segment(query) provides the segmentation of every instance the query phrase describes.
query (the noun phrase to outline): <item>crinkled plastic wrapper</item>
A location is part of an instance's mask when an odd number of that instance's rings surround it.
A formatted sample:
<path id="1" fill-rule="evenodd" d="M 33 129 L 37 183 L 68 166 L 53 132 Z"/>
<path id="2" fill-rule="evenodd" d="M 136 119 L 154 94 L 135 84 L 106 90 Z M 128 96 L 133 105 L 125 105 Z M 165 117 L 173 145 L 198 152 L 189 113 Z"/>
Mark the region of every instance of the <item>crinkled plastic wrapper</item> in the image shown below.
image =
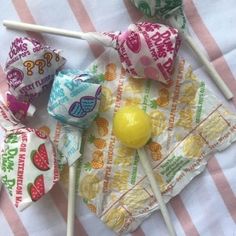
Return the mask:
<path id="1" fill-rule="evenodd" d="M 14 205 L 20 210 L 24 209 L 34 202 L 38 200 L 50 190 L 55 183 L 55 182 L 59 180 L 59 171 L 57 163 L 57 152 L 55 146 L 47 135 L 39 130 L 35 129 L 27 128 L 25 126 L 18 123 L 13 120 L 8 109 L 2 104 L 0 104 L 0 110 L 1 114 L 0 117 L 1 125 L 6 131 L 0 157 L 0 173 L 1 179 L 7 190 Z"/>
<path id="2" fill-rule="evenodd" d="M 170 1 L 164 0 L 155 1 L 151 0 L 131 0 L 132 3 L 141 11 L 147 16 L 149 17 L 158 16 L 161 18 L 167 18 L 171 14 L 177 10 L 182 7 L 183 3 L 182 4 L 182 0 L 168 0 Z"/>
<path id="3" fill-rule="evenodd" d="M 65 124 L 69 124 L 77 127 L 81 130 L 87 129 L 98 113 L 98 108 L 100 104 L 101 90 L 101 86 L 96 80 L 95 76 L 88 73 L 77 70 L 64 70 L 59 73 L 56 77 L 51 90 L 48 106 L 48 110 L 49 114 Z"/>
<path id="4" fill-rule="evenodd" d="M 95 118 L 98 114 L 98 108 L 100 104 L 101 90 L 101 86 L 96 80 L 95 76 L 90 73 L 84 71 L 74 70 L 62 70 L 55 78 L 50 95 L 48 106 L 48 111 L 51 116 L 63 123 L 64 132 L 61 134 L 61 138 L 58 147 L 64 157 L 66 157 L 69 165 L 73 164 L 81 155 L 80 151 L 83 131 L 89 127 Z"/>
<path id="5" fill-rule="evenodd" d="M 60 54 L 59 50 L 53 49 L 40 43 L 37 40 L 25 37 L 26 38 L 17 38 L 12 42 L 5 68 L 6 76 L 7 81 L 9 86 L 9 92 L 7 96 L 8 105 L 11 110 L 16 117 L 20 119 L 25 118 L 27 111 L 29 114 L 34 112 L 32 107 L 30 110 L 30 103 L 34 97 L 38 96 L 41 93 L 49 86 L 58 70 L 65 64 L 65 59 Z"/>
<path id="6" fill-rule="evenodd" d="M 158 20 L 165 20 L 170 18 L 173 17 L 173 20 L 177 23 L 173 24 L 178 28 L 178 30 L 184 31 L 188 30 L 186 28 L 186 20 L 183 9 L 183 1 L 181 0 L 161 0 L 157 1 L 151 0 L 131 0 L 132 3 L 146 16 L 150 18 L 154 18 Z"/>
<path id="7" fill-rule="evenodd" d="M 144 22 L 135 24 L 131 24 L 128 28 L 128 30 L 118 35 L 117 40 L 117 50 L 119 54 L 122 65 L 125 69 L 128 74 L 135 78 L 146 78 L 156 80 L 166 84 L 172 83 L 172 76 L 173 68 L 177 53 L 179 49 L 181 41 L 177 29 L 164 25 L 156 23 Z"/>
<path id="8" fill-rule="evenodd" d="M 38 108 L 33 118 L 28 119 L 30 126 L 38 129 L 39 131 L 44 133 L 49 136 L 52 141 L 57 149 L 58 154 L 57 156 L 57 160 L 60 171 L 68 164 L 69 165 L 73 164 L 75 160 L 77 160 L 81 155 L 80 148 L 81 150 L 81 142 L 82 138 L 80 130 L 77 128 L 69 125 L 65 125 L 59 121 L 55 120 L 52 116 L 48 116 L 47 107 L 48 100 L 46 98 Z"/>
<path id="9" fill-rule="evenodd" d="M 101 58 L 94 63 L 91 70 L 104 78 L 99 116 L 88 131 L 85 138 L 84 152 L 79 170 L 80 174 L 78 193 L 90 209 L 111 229 L 120 234 L 135 230 L 150 214 L 159 208 L 147 178 L 143 171 L 136 151 L 122 145 L 115 137 L 112 132 L 112 119 L 115 112 L 124 105 L 132 105 L 140 107 L 149 114 L 152 120 L 152 138 L 145 148 L 151 161 L 156 179 L 160 186 L 165 202 L 167 202 L 181 191 L 194 177 L 202 172 L 207 164 L 210 153 L 223 150 L 236 139 L 236 115 L 230 112 L 206 87 L 205 83 L 199 80 L 193 72 L 191 67 L 184 59 L 180 59 L 176 65 L 174 75 L 174 83 L 169 87 L 157 82 L 149 80 L 136 80 L 127 76 L 115 55 L 104 65 L 105 58 Z"/>

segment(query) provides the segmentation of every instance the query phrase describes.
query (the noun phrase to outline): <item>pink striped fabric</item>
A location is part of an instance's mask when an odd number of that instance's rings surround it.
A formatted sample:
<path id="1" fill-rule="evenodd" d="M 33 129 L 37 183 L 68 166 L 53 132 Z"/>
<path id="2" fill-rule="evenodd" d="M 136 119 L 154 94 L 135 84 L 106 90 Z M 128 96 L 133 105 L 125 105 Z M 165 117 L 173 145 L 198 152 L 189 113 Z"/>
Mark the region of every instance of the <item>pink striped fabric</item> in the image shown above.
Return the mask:
<path id="1" fill-rule="evenodd" d="M 180 195 L 175 196 L 170 202 L 170 204 L 172 207 L 183 229 L 186 235 L 197 236 L 199 236 L 200 235 L 189 214 L 182 200 Z"/>
<path id="2" fill-rule="evenodd" d="M 88 13 L 81 0 L 68 0 L 68 2 L 75 17 L 79 24 L 81 28 L 84 32 L 91 32 L 96 31 L 96 30 L 88 14 Z M 101 45 L 93 44 L 89 44 L 92 52 L 95 58 L 99 57 L 104 51 L 105 49 Z"/>
<path id="3" fill-rule="evenodd" d="M 123 0 L 124 3 L 129 15 L 131 19 L 134 23 L 140 20 L 143 16 L 141 12 L 135 7 L 134 7 L 133 3 L 132 5 L 130 0 Z"/>
<path id="4" fill-rule="evenodd" d="M 50 194 L 55 204 L 63 217 L 66 222 L 67 220 L 67 198 L 66 198 L 64 193 L 59 184 L 57 183 L 54 187 L 50 192 Z M 75 233 L 76 235 L 87 236 L 87 234 L 82 225 L 78 219 L 79 218 L 75 217 Z"/>
<path id="5" fill-rule="evenodd" d="M 11 229 L 13 234 L 16 236 L 25 236 L 29 235 L 27 231 L 13 205 L 4 187 L 3 188 L 0 193 L 1 194 L 0 201 L 0 209 L 2 210 L 3 214 Z M 0 232 L 1 234 L 1 230 L 0 228 Z"/>
<path id="6" fill-rule="evenodd" d="M 22 22 L 24 22 L 34 24 L 36 23 L 33 17 L 27 4 L 25 0 L 12 0 L 12 2 L 17 13 Z M 42 35 L 38 33 L 31 32 L 27 32 L 29 36 L 38 40 L 43 43 L 45 42 Z"/>
<path id="7" fill-rule="evenodd" d="M 215 61 L 213 63 L 218 72 L 234 94 L 233 102 L 236 107 L 236 80 L 230 68 L 225 60 L 221 50 L 217 44 L 214 38 L 209 31 L 203 21 L 197 10 L 197 9 L 192 0 L 187 0 L 189 1 L 185 1 L 185 9 L 186 15 L 190 24 L 196 35 L 199 39 L 206 50 L 210 59 Z M 220 194 L 231 216 L 234 221 L 236 220 L 236 198 L 234 193 L 218 162 L 213 155 L 212 158 L 208 164 L 208 170 L 211 175 Z"/>
<path id="8" fill-rule="evenodd" d="M 231 216 L 235 223 L 236 225 L 236 197 L 223 171 L 218 162 L 215 158 L 216 157 L 212 156 L 211 159 L 208 164 L 208 168 L 207 168 L 224 202 Z"/>
<path id="9" fill-rule="evenodd" d="M 208 54 L 209 58 L 213 61 L 213 66 L 214 64 L 215 68 L 228 87 L 229 87 L 233 94 L 236 95 L 236 80 L 232 72 L 224 58 L 224 57 L 220 48 L 217 44 L 214 38 L 209 31 L 204 23 L 204 22 L 198 12 L 197 9 L 192 0 L 186 0 L 184 3 L 186 15 L 191 26 L 197 36 Z M 234 105 L 236 105 L 236 96 L 234 96 L 233 101 Z"/>

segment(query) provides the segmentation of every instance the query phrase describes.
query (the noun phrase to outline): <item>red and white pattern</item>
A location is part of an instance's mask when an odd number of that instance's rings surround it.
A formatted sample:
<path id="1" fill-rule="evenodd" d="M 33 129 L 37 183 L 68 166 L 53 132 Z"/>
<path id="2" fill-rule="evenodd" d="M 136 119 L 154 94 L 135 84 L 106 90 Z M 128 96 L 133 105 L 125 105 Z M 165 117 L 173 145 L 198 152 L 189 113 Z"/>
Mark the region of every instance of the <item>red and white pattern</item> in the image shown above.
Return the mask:
<path id="1" fill-rule="evenodd" d="M 172 75 L 175 58 L 180 46 L 180 39 L 178 35 L 178 31 L 176 29 L 160 24 L 155 24 L 148 22 L 142 22 L 137 24 L 133 24 L 129 26 L 127 31 L 118 36 L 117 47 L 121 62 L 127 73 L 131 75 L 134 78 L 147 78 L 155 80 L 162 82 L 169 85 L 172 81 L 171 75 Z"/>
<path id="2" fill-rule="evenodd" d="M 236 184 L 235 169 L 236 165 L 235 156 L 236 144 L 232 144 L 230 148 L 210 159 L 206 170 L 189 184 L 178 196 L 171 200 L 168 206 L 174 225 L 178 235 L 196 236 L 201 235 L 208 236 L 212 235 L 219 236 L 235 235 L 236 229 Z M 108 31 L 125 30 L 128 25 L 139 20 L 142 16 L 132 5 L 129 0 L 98 1 L 86 0 L 64 0 L 58 1 L 54 0 L 48 1 L 19 0 L 5 1 L 1 0 L 0 20 L 7 19 L 22 21 L 86 32 L 91 31 L 97 31 L 101 32 Z M 235 0 L 220 0 L 216 1 L 208 0 L 186 0 L 184 4 L 191 35 L 196 39 L 200 46 L 209 57 L 217 70 L 231 89 L 235 97 L 230 103 L 226 101 L 204 71 L 203 67 L 197 62 L 196 58 L 188 48 L 183 46 L 181 54 L 193 65 L 195 71 L 201 79 L 205 80 L 218 97 L 223 100 L 234 110 L 236 106 L 236 66 L 235 62 L 236 54 L 235 48 L 236 32 L 235 25 L 236 21 L 235 6 Z M 66 222 L 67 194 L 60 184 L 56 184 L 52 191 L 35 204 L 24 211 L 20 212 L 14 208 L 4 187 L 0 191 L 0 235 L 33 236 L 40 235 L 49 236 L 53 235 L 62 236 L 66 234 Z M 0 92 L 6 91 L 6 82 L 3 73 L 3 69 L 5 64 L 10 43 L 15 36 L 26 36 L 35 37 L 42 42 L 64 50 L 63 54 L 68 60 L 67 67 L 78 68 L 84 68 L 88 65 L 105 50 L 103 47 L 74 39 L 62 38 L 50 35 L 43 35 L 32 33 L 19 32 L 7 30 L 1 24 L 0 29 L 1 34 L 0 41 L 1 48 L 0 61 Z M 115 234 L 106 228 L 85 206 L 79 198 L 77 198 L 76 219 L 76 235 L 100 235 L 109 236 Z M 131 235 L 158 235 L 163 236 L 167 235 L 166 228 L 160 213 L 155 213 L 147 220 Z"/>

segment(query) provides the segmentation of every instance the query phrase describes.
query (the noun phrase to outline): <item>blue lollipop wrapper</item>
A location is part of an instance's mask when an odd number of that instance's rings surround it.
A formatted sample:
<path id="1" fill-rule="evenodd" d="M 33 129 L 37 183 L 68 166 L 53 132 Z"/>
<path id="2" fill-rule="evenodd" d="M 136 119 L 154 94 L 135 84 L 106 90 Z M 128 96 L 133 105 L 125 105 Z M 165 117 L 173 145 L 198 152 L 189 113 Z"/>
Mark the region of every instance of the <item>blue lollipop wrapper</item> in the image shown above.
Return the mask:
<path id="1" fill-rule="evenodd" d="M 81 130 L 87 129 L 90 125 L 97 115 L 100 103 L 101 91 L 101 86 L 96 80 L 95 76 L 87 72 L 76 70 L 63 70 L 55 77 L 50 96 L 48 106 L 48 111 L 51 116 L 60 121 L 67 124 L 71 125 L 76 126 Z"/>
<path id="2" fill-rule="evenodd" d="M 58 149 L 66 158 L 68 162 L 68 165 L 72 165 L 81 155 L 80 149 L 81 145 L 82 137 L 82 132 L 88 128 L 89 128 L 98 113 L 98 109 L 100 104 L 101 90 L 101 85 L 96 81 L 96 77 L 88 72 L 77 70 L 63 70 L 55 77 L 50 96 L 48 106 L 48 111 L 51 116 L 63 123 L 64 133 L 59 143 Z M 71 126 L 75 126 L 79 129 L 76 129 Z"/>

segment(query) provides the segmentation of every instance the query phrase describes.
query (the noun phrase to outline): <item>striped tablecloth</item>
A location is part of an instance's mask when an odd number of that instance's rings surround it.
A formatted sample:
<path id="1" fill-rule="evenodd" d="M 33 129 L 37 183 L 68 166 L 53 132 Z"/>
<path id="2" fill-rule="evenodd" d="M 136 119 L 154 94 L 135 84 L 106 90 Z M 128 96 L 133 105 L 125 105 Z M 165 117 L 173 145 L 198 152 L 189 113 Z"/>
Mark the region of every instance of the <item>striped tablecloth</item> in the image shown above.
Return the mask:
<path id="1" fill-rule="evenodd" d="M 236 164 L 236 143 L 222 153 L 217 153 L 211 158 L 205 171 L 191 182 L 179 195 L 172 199 L 168 205 L 172 220 L 178 235 L 195 236 L 199 235 L 208 236 L 230 236 L 236 235 L 236 176 L 235 172 Z M 127 0 L 100 1 L 96 0 L 52 0 L 48 1 L 38 0 L 0 0 L 0 20 L 9 19 L 81 31 L 104 31 L 125 30 L 130 23 L 138 21 L 142 16 Z M 234 94 L 235 98 L 230 102 L 226 101 L 206 74 L 192 53 L 187 47 L 183 46 L 181 52 L 192 64 L 195 71 L 209 86 L 234 112 L 236 105 L 236 13 L 235 0 L 220 0 L 216 1 L 208 0 L 186 0 L 184 4 L 191 35 L 195 38 L 202 50 L 207 54 L 217 70 Z M 0 236 L 14 235 L 19 236 L 54 236 L 62 236 L 66 234 L 67 194 L 60 184 L 57 184 L 50 193 L 37 203 L 22 212 L 18 212 L 11 203 L 4 187 L 0 193 Z M 67 67 L 74 68 L 85 68 L 96 58 L 106 50 L 102 46 L 90 45 L 85 41 L 54 36 L 23 32 L 9 31 L 0 24 L 0 92 L 7 90 L 3 70 L 9 49 L 10 43 L 15 36 L 32 36 L 54 47 L 63 49 L 63 54 L 68 60 Z M 76 212 L 76 235 L 97 235 L 108 236 L 116 234 L 109 230 L 89 211 L 78 197 Z M 167 232 L 161 214 L 157 212 L 144 222 L 132 235 L 165 236 Z"/>

